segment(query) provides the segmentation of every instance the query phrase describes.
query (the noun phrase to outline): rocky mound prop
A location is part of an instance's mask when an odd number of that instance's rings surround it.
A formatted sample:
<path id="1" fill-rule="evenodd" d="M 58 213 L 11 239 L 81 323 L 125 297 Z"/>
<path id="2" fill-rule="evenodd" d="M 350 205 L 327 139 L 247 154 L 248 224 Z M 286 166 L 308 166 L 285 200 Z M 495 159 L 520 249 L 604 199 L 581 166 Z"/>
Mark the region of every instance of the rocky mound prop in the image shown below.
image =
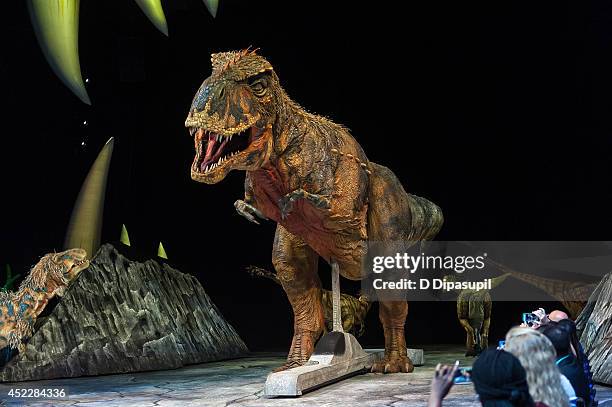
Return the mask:
<path id="1" fill-rule="evenodd" d="M 580 333 L 580 340 L 590 361 L 594 381 L 607 384 L 612 386 L 612 273 L 608 273 L 598 285 L 590 297 L 588 302 L 584 309 L 576 321 L 578 329 Z"/>
<path id="2" fill-rule="evenodd" d="M 84 270 L 47 317 L 38 320 L 35 333 L 29 341 L 25 352 L 14 357 L 0 372 L 2 381 L 21 381 L 170 369 L 186 365 L 240 357 L 248 353 L 248 349 L 234 329 L 224 318 L 195 278 L 156 261 L 133 262 L 123 256 L 110 244 L 101 247 L 88 269 Z"/>

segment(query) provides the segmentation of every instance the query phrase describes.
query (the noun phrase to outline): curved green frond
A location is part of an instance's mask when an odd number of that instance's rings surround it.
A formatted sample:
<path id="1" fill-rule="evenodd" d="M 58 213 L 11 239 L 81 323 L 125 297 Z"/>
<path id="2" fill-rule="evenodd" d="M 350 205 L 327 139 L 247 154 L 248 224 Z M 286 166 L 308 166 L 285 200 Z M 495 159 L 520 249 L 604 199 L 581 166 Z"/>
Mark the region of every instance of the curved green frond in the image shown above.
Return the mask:
<path id="1" fill-rule="evenodd" d="M 168 30 L 167 23 L 163 8 L 160 0 L 135 0 L 138 5 L 145 14 L 150 21 L 154 24 L 157 29 L 167 36 L 168 36 Z"/>
<path id="2" fill-rule="evenodd" d="M 208 10 L 214 18 L 215 17 L 216 17 L 218 6 L 219 0 L 204 0 L 204 2 Z"/>
<path id="3" fill-rule="evenodd" d="M 40 46 L 51 68 L 67 87 L 82 101 L 87 104 L 91 103 L 82 79 L 79 58 L 78 43 L 79 10 L 80 0 L 28 0 L 28 6 L 32 23 Z"/>
<path id="4" fill-rule="evenodd" d="M 84 181 L 73 210 L 65 241 L 65 248 L 79 247 L 87 251 L 90 257 L 96 253 L 100 245 L 102 222 L 107 178 L 114 145 L 114 139 L 110 138 L 102 149 Z"/>

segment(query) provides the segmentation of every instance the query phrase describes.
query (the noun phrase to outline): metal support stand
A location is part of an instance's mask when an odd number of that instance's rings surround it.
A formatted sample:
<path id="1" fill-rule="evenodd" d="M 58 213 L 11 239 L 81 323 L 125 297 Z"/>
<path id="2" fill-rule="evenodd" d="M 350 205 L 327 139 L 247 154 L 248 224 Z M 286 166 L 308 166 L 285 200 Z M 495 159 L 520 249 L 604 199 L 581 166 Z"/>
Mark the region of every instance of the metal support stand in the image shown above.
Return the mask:
<path id="1" fill-rule="evenodd" d="M 340 276 L 338 263 L 331 261 L 332 277 L 333 331 L 326 334 L 319 340 L 313 353 L 305 365 L 279 372 L 269 374 L 265 384 L 264 395 L 268 397 L 287 396 L 299 396 L 306 392 L 354 375 L 367 372 L 376 361 L 383 357 L 384 352 L 380 351 L 367 353 L 363 350 L 355 337 L 349 333 L 344 332 L 342 323 L 340 297 Z"/>

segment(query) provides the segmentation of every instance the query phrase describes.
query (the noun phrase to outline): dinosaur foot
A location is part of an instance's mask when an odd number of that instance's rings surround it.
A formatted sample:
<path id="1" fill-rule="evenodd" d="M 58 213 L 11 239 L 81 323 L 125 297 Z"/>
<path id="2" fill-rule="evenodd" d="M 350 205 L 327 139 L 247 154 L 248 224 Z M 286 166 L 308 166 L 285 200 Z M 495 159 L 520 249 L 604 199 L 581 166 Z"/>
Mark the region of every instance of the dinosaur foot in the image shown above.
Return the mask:
<path id="1" fill-rule="evenodd" d="M 404 329 L 403 327 L 387 328 L 384 329 L 385 341 L 385 354 L 383 359 L 372 366 L 371 372 L 376 373 L 396 373 L 400 372 L 405 373 L 411 373 L 414 369 L 413 363 L 407 354 L 407 349 L 405 344 Z"/>
<path id="2" fill-rule="evenodd" d="M 482 348 L 478 345 L 476 345 L 472 348 L 468 348 L 465 354 L 465 356 L 469 357 L 473 357 L 478 356 L 481 352 L 482 354 Z"/>
<path id="3" fill-rule="evenodd" d="M 296 361 L 290 361 L 288 360 L 282 365 L 272 370 L 273 373 L 279 372 L 290 369 L 302 366 L 305 363 L 300 363 Z"/>
<path id="4" fill-rule="evenodd" d="M 291 192 L 279 199 L 278 204 L 281 213 L 281 217 L 284 221 L 291 212 L 292 212 L 294 204 L 298 199 L 303 199 L 309 202 L 317 208 L 322 209 L 329 209 L 331 206 L 330 200 L 322 195 L 312 194 L 302 189 L 298 189 Z"/>
<path id="5" fill-rule="evenodd" d="M 413 372 L 414 368 L 413 364 L 410 358 L 406 356 L 402 356 L 392 357 L 385 356 L 381 361 L 375 363 L 372 367 L 370 372 L 377 373 L 409 373 Z"/>
<path id="6" fill-rule="evenodd" d="M 278 372 L 304 365 L 309 359 L 314 350 L 314 346 L 321 332 L 316 332 L 304 330 L 299 330 L 294 335 L 290 351 L 286 361 L 283 365 L 273 370 L 273 372 Z"/>

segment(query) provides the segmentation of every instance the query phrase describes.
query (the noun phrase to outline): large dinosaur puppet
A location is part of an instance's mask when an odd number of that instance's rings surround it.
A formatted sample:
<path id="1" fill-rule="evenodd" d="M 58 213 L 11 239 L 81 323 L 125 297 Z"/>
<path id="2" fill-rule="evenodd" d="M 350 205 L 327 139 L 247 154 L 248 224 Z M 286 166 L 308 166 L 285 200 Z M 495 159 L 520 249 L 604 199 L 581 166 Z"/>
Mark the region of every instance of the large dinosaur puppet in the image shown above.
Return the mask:
<path id="1" fill-rule="evenodd" d="M 89 264 L 85 250 L 79 249 L 71 249 L 63 252 L 46 254 L 32 269 L 21 283 L 17 292 L 0 292 L 0 349 L 6 349 L 10 351 L 4 353 L 5 361 L 9 357 L 12 350 L 17 349 L 22 354 L 25 350 L 25 342 L 31 337 L 36 319 L 47 305 L 49 301 L 56 296 L 62 296 L 69 285 L 83 269 L 87 268 Z"/>
<path id="2" fill-rule="evenodd" d="M 271 64 L 252 50 L 212 54 L 212 74 L 203 83 L 195 95 L 185 124 L 194 140 L 196 153 L 191 169 L 191 176 L 195 181 L 211 184 L 219 183 L 231 170 L 246 170 L 244 198 L 234 204 L 239 213 L 252 222 L 267 218 L 277 222 L 272 258 L 275 269 L 292 307 L 294 315 L 294 333 L 287 361 L 279 370 L 300 366 L 306 362 L 313 351 L 315 343 L 324 329 L 324 314 L 321 302 L 321 285 L 317 272 L 318 258 L 338 264 L 341 276 L 353 280 L 363 279 L 362 267 L 367 249 L 367 240 L 377 241 L 410 242 L 434 238 L 442 224 L 442 213 L 436 205 L 422 198 L 406 193 L 396 176 L 387 168 L 369 161 L 362 149 L 346 128 L 327 119 L 307 112 L 285 93 Z M 414 366 L 407 356 L 404 333 L 404 326 L 408 308 L 406 301 L 380 301 L 379 316 L 384 329 L 385 343 L 385 357 L 371 368 L 375 372 L 411 372 Z"/>

